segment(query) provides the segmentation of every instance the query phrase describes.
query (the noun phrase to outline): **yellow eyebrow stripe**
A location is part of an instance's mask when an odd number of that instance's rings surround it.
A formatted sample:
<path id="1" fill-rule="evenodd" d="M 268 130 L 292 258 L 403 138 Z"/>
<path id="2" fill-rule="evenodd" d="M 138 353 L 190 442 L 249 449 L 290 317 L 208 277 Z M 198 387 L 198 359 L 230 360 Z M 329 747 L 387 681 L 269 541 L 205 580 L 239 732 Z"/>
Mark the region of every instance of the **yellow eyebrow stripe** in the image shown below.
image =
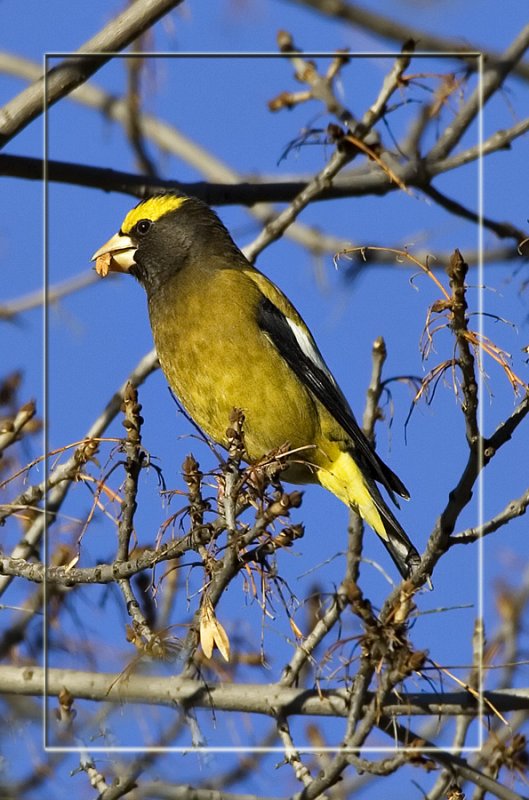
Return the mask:
<path id="1" fill-rule="evenodd" d="M 121 227 L 123 233 L 128 234 L 139 220 L 144 219 L 149 219 L 155 222 L 164 215 L 181 207 L 188 198 L 184 196 L 177 196 L 168 194 L 156 196 L 143 201 L 130 211 L 125 218 Z"/>

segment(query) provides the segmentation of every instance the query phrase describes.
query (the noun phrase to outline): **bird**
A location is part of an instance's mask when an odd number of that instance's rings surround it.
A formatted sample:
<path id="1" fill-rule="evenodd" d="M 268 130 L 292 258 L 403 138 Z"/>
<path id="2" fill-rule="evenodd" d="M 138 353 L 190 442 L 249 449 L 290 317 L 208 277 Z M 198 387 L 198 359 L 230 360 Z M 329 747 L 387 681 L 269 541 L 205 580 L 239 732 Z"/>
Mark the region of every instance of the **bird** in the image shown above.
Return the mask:
<path id="1" fill-rule="evenodd" d="M 381 539 L 403 578 L 411 578 L 418 568 L 421 557 L 381 494 L 379 483 L 398 507 L 397 495 L 408 500 L 409 494 L 403 482 L 381 459 L 359 425 L 348 402 L 323 357 L 307 325 L 284 293 L 245 257 L 216 213 L 201 199 L 170 191 L 145 198 L 127 213 L 118 232 L 93 254 L 97 272 L 104 277 L 109 271 L 128 273 L 136 278 L 146 291 L 150 324 L 159 361 L 168 384 L 191 418 L 214 442 L 227 447 L 226 433 L 234 408 L 243 411 L 245 450 L 250 463 L 287 444 L 296 454 L 283 476 L 287 482 L 319 484 L 360 515 Z"/>

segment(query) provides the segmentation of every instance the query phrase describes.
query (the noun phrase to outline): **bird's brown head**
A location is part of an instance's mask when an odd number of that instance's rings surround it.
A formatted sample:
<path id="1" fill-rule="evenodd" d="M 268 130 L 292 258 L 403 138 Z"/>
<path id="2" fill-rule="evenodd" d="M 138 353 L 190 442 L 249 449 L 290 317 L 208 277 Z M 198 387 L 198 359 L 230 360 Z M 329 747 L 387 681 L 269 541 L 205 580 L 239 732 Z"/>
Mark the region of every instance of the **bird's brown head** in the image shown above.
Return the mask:
<path id="1" fill-rule="evenodd" d="M 157 289 L 184 268 L 215 268 L 217 253 L 242 256 L 226 229 L 215 213 L 202 201 L 189 196 L 165 193 L 154 196 L 142 201 L 127 214 L 119 231 L 94 253 L 91 260 L 96 262 L 96 270 L 103 278 L 110 272 L 121 272 L 130 273 L 140 281 L 149 295 L 155 294 Z"/>

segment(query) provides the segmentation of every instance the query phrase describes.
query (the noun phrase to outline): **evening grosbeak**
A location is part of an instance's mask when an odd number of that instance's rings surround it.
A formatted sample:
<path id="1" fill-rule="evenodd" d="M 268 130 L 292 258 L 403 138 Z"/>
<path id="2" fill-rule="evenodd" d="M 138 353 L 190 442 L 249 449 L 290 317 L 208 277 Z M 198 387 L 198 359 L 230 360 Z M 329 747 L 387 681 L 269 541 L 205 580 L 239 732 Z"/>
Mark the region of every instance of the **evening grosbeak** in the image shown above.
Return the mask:
<path id="1" fill-rule="evenodd" d="M 158 357 L 168 383 L 191 417 L 216 442 L 226 446 L 226 433 L 233 408 L 242 409 L 247 457 L 254 462 L 287 443 L 296 453 L 283 477 L 295 483 L 319 483 L 360 514 L 381 538 L 403 578 L 413 574 L 421 558 L 385 502 L 376 484 L 382 484 L 396 504 L 395 494 L 408 498 L 406 487 L 377 454 L 359 426 L 346 399 L 325 362 L 306 324 L 285 295 L 246 259 L 216 214 L 199 199 L 175 194 L 159 194 L 141 202 L 126 215 L 120 230 L 92 256 L 100 275 L 112 271 L 129 272 L 142 284 L 147 294 L 149 316 Z"/>

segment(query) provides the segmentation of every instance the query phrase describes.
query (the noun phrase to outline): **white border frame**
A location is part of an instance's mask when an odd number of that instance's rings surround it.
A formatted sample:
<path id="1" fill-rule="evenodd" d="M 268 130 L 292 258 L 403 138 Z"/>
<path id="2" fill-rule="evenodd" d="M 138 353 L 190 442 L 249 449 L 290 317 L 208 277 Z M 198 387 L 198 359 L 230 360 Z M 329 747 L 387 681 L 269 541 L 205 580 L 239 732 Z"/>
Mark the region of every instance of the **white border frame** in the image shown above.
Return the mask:
<path id="1" fill-rule="evenodd" d="M 44 633 L 43 644 L 45 674 L 43 690 L 43 751 L 54 753 L 138 753 L 179 753 L 183 754 L 230 753 L 260 754 L 271 753 L 285 754 L 285 747 L 250 747 L 245 748 L 233 746 L 177 747 L 135 747 L 131 746 L 101 747 L 91 745 L 75 747 L 60 747 L 47 744 L 48 715 L 47 672 L 48 661 L 47 642 L 47 581 L 43 581 Z M 478 61 L 477 73 L 478 78 L 479 108 L 477 117 L 480 154 L 478 158 L 478 287 L 478 332 L 482 338 L 484 325 L 483 256 L 483 212 L 484 208 L 483 187 L 483 87 L 484 53 L 479 51 L 413 51 L 412 58 L 452 58 L 475 57 Z M 44 363 L 47 364 L 48 322 L 47 288 L 48 284 L 48 108 L 46 102 L 47 94 L 48 60 L 52 58 L 74 58 L 100 56 L 104 59 L 140 57 L 135 54 L 118 52 L 90 53 L 46 52 L 43 57 L 44 79 L 44 124 L 43 195 L 44 213 L 43 222 L 45 302 L 44 307 Z M 417 755 L 439 752 L 458 755 L 480 752 L 484 743 L 483 732 L 484 702 L 483 697 L 483 647 L 480 645 L 480 659 L 477 669 L 479 681 L 478 728 L 479 732 L 478 745 L 473 747 L 427 747 L 421 748 L 399 747 L 365 747 L 359 748 L 294 746 L 298 754 L 343 753 L 413 754 Z M 188 57 L 257 58 L 290 58 L 288 53 L 255 51 L 234 53 L 224 52 L 141 52 L 141 58 L 184 58 Z M 483 621 L 484 579 L 483 537 L 478 538 L 478 576 L 477 619 Z M 479 454 L 478 497 L 478 526 L 483 525 L 483 492 L 484 488 L 483 457 L 482 450 Z M 402 56 L 402 52 L 375 52 L 363 51 L 347 53 L 349 58 L 374 58 L 395 59 Z M 478 417 L 480 430 L 483 430 L 484 415 L 482 370 L 478 370 Z M 44 446 L 47 453 L 47 421 L 48 393 L 47 370 L 44 375 Z M 335 58 L 336 52 L 312 51 L 302 53 L 304 58 Z M 47 566 L 47 526 L 44 538 L 44 562 Z M 44 480 L 47 481 L 47 460 L 44 464 Z M 483 644 L 483 625 L 480 636 Z"/>

